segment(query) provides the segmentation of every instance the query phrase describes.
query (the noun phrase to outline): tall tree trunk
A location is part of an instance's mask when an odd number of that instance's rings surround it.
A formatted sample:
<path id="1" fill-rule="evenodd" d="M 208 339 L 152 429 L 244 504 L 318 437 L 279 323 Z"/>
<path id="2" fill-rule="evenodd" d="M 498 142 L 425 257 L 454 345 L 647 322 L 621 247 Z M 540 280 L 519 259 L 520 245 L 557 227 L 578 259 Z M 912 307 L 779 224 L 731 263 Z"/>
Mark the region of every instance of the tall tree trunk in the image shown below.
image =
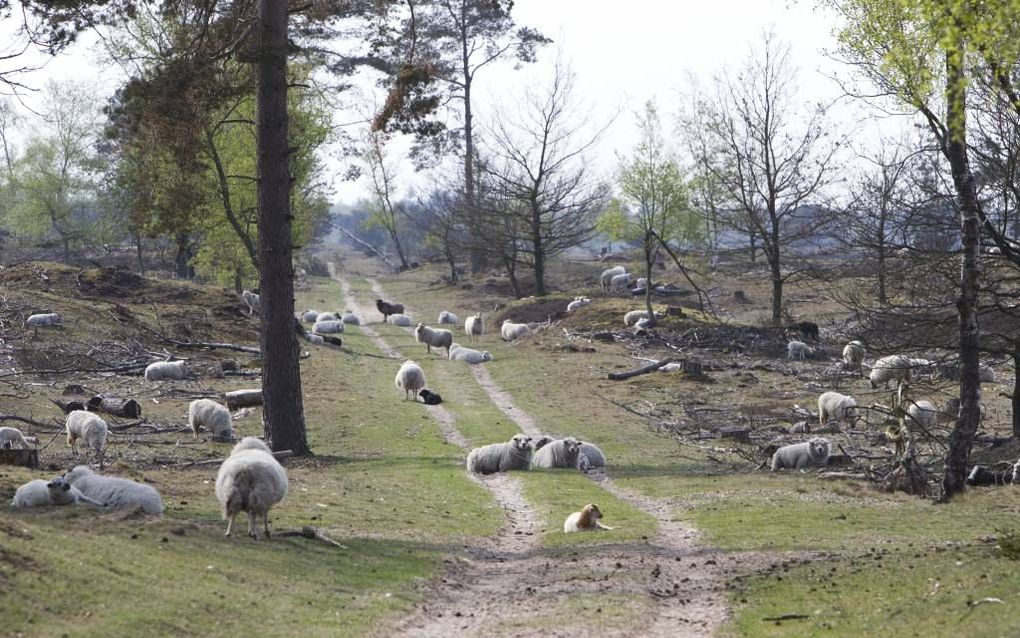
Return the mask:
<path id="1" fill-rule="evenodd" d="M 477 203 L 475 183 L 472 95 L 472 85 L 473 79 L 470 66 L 470 58 L 469 45 L 466 29 L 466 22 L 462 13 L 462 30 L 461 35 L 462 57 L 462 70 L 464 82 L 464 139 L 465 145 L 464 168 L 464 177 L 465 195 L 470 225 L 477 228 L 482 221 L 477 218 L 482 214 Z M 484 270 L 487 264 L 487 256 L 482 243 L 478 241 L 471 241 L 469 247 L 470 268 L 472 273 L 476 274 Z"/>
<path id="2" fill-rule="evenodd" d="M 772 324 L 777 327 L 781 326 L 783 321 L 782 312 L 783 278 L 778 263 L 771 263 L 772 279 L 772 317 L 771 315 Z"/>
<path id="3" fill-rule="evenodd" d="M 66 236 L 61 239 L 63 240 L 64 254 L 63 260 L 65 264 L 70 264 L 70 240 Z"/>
<path id="4" fill-rule="evenodd" d="M 885 213 L 883 212 L 879 222 L 877 262 L 878 294 L 879 305 L 888 306 L 888 299 L 886 285 L 886 254 L 885 225 Z"/>
<path id="5" fill-rule="evenodd" d="M 139 274 L 144 277 L 145 273 L 144 250 L 144 238 L 141 233 L 136 233 L 134 236 L 136 247 L 137 261 L 138 259 Z"/>
<path id="6" fill-rule="evenodd" d="M 541 214 L 534 211 L 536 210 L 533 205 L 531 224 L 532 236 L 535 291 L 535 296 L 543 296 L 547 294 L 546 291 L 544 278 L 545 274 L 545 249 L 543 241 L 541 225 Z"/>
<path id="7" fill-rule="evenodd" d="M 644 243 L 645 261 L 645 276 L 646 282 L 644 295 L 647 315 L 652 326 L 656 325 L 656 319 L 652 309 L 651 296 L 652 298 L 652 275 L 654 262 L 658 252 L 657 247 L 658 243 L 655 238 L 655 236 L 651 231 L 647 231 L 645 237 Z"/>
<path id="8" fill-rule="evenodd" d="M 756 261 L 756 232 L 752 229 L 749 233 L 750 256 L 750 260 L 753 265 Z"/>
<path id="9" fill-rule="evenodd" d="M 409 270 L 410 266 L 399 238 L 396 226 L 395 214 L 390 212 L 391 217 L 393 220 L 393 224 L 392 228 L 388 228 L 391 239 L 401 264 L 400 271 L 404 271 Z"/>
<path id="10" fill-rule="evenodd" d="M 1012 416 L 1012 436 L 1020 440 L 1020 349 L 1013 351 L 1014 373 L 1014 387 L 1011 398 Z"/>
<path id="11" fill-rule="evenodd" d="M 175 242 L 177 247 L 177 251 L 175 257 L 175 273 L 178 278 L 188 280 L 192 279 L 194 274 L 193 269 L 190 264 L 191 254 L 190 237 L 184 233 L 180 233 L 175 236 Z"/>
<path id="12" fill-rule="evenodd" d="M 273 450 L 292 450 L 297 457 L 310 454 L 305 428 L 299 360 L 299 346 L 293 323 L 294 304 L 290 188 L 287 88 L 288 4 L 281 0 L 259 0 L 257 31 L 258 43 L 257 82 L 257 148 L 260 286 L 260 343 L 263 377 L 263 414 L 265 435 Z"/>

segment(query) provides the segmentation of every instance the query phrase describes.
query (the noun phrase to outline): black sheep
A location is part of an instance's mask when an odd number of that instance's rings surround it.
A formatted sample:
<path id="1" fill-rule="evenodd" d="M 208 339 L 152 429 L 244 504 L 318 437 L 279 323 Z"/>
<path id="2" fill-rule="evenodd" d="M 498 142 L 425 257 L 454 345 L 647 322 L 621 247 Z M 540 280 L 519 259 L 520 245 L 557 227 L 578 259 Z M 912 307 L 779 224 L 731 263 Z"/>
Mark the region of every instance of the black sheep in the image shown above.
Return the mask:
<path id="1" fill-rule="evenodd" d="M 419 394 L 423 399 L 424 403 L 427 405 L 437 405 L 442 403 L 442 397 L 437 393 L 431 392 L 426 389 L 422 389 Z"/>

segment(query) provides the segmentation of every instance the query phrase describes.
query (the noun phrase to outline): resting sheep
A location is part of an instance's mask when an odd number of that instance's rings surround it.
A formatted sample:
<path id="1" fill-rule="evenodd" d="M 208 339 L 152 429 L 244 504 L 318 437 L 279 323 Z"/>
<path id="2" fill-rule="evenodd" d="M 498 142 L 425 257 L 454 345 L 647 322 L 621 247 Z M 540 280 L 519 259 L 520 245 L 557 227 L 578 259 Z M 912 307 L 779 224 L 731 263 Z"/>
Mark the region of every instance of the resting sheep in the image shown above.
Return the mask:
<path id="1" fill-rule="evenodd" d="M 19 429 L 11 427 L 0 427 L 0 449 L 29 449 L 33 446 L 39 445 L 37 437 L 26 437 Z"/>
<path id="2" fill-rule="evenodd" d="M 811 355 L 813 351 L 806 343 L 799 341 L 790 341 L 787 347 L 788 355 L 788 359 L 798 359 L 803 360 Z"/>
<path id="3" fill-rule="evenodd" d="M 440 394 L 424 389 L 418 394 L 422 397 L 424 403 L 427 405 L 438 405 L 443 402 L 442 398 Z"/>
<path id="4" fill-rule="evenodd" d="M 936 407 L 933 402 L 926 400 L 919 400 L 910 404 L 907 410 L 908 417 L 905 422 L 910 430 L 919 428 L 929 432 L 936 424 L 942 414 Z"/>
<path id="5" fill-rule="evenodd" d="M 842 352 L 842 356 L 844 363 L 847 368 L 861 370 L 863 365 L 863 361 L 866 354 L 866 347 L 859 341 L 855 340 L 848 343 L 844 348 Z"/>
<path id="6" fill-rule="evenodd" d="M 601 273 L 600 280 L 600 285 L 603 290 L 609 290 L 611 287 L 613 277 L 627 273 L 625 267 L 621 266 L 617 266 L 605 270 Z"/>
<path id="7" fill-rule="evenodd" d="M 530 466 L 532 454 L 531 439 L 527 435 L 517 434 L 509 442 L 492 444 L 473 449 L 468 455 L 466 464 L 469 472 L 487 474 L 512 470 L 527 470 Z"/>
<path id="8" fill-rule="evenodd" d="M 308 323 L 315 323 L 319 314 L 317 310 L 306 310 L 302 315 L 302 320 Z"/>
<path id="9" fill-rule="evenodd" d="M 245 303 L 248 309 L 249 316 L 260 310 L 260 295 L 248 290 L 244 290 L 241 295 L 242 299 Z"/>
<path id="10" fill-rule="evenodd" d="M 836 421 L 850 425 L 859 418 L 858 408 L 855 400 L 850 396 L 830 391 L 820 395 L 818 399 L 819 423 L 824 426 L 829 418 L 835 419 Z"/>
<path id="11" fill-rule="evenodd" d="M 463 361 L 470 364 L 478 364 L 492 360 L 491 354 L 487 351 L 480 351 L 464 347 L 457 343 L 453 343 L 448 350 L 448 360 Z"/>
<path id="12" fill-rule="evenodd" d="M 530 334 L 530 329 L 528 325 L 523 323 L 515 323 L 508 319 L 505 319 L 501 327 L 501 334 L 504 341 L 515 341 Z"/>
<path id="13" fill-rule="evenodd" d="M 637 322 L 643 319 L 650 319 L 647 311 L 641 310 L 634 310 L 626 313 L 624 317 L 624 322 L 627 327 L 635 326 Z"/>
<path id="14" fill-rule="evenodd" d="M 387 320 L 391 324 L 403 327 L 409 327 L 413 324 L 411 318 L 407 315 L 398 313 L 390 315 Z"/>
<path id="15" fill-rule="evenodd" d="M 531 462 L 531 469 L 564 468 L 579 469 L 581 443 L 573 438 L 554 440 L 543 445 L 534 452 Z"/>
<path id="16" fill-rule="evenodd" d="M 361 325 L 361 321 L 359 316 L 350 311 L 346 311 L 341 318 L 341 320 L 344 324 L 353 325 Z"/>
<path id="17" fill-rule="evenodd" d="M 566 520 L 563 527 L 564 533 L 573 533 L 585 531 L 611 530 L 615 528 L 603 525 L 600 521 L 602 514 L 597 505 L 593 504 L 587 504 L 581 511 L 572 513 Z"/>
<path id="18" fill-rule="evenodd" d="M 869 379 L 872 389 L 877 388 L 880 384 L 884 388 L 888 388 L 888 381 L 893 380 L 900 380 L 906 383 L 910 383 L 912 376 L 912 364 L 911 359 L 903 355 L 891 355 L 878 359 L 869 375 Z"/>
<path id="19" fill-rule="evenodd" d="M 566 312 L 573 312 L 582 307 L 591 303 L 591 301 L 589 298 L 581 297 L 575 297 L 575 299 L 567 305 Z"/>
<path id="20" fill-rule="evenodd" d="M 79 490 L 68 483 L 61 476 L 49 481 L 38 479 L 33 480 L 19 487 L 11 503 L 11 508 L 28 508 L 52 506 L 59 506 L 72 504 L 85 503 L 98 507 L 104 507 L 103 503 L 98 502 L 86 496 Z"/>
<path id="21" fill-rule="evenodd" d="M 221 505 L 223 517 L 228 523 L 225 535 L 230 536 L 235 517 L 241 511 L 247 512 L 249 521 L 248 535 L 258 540 L 259 534 L 257 519 L 261 517 L 265 536 L 270 537 L 268 518 L 269 509 L 285 497 L 289 485 L 286 471 L 274 457 L 266 444 L 255 437 L 244 437 L 233 449 L 218 471 L 215 492 Z"/>
<path id="22" fill-rule="evenodd" d="M 588 472 L 592 468 L 604 468 L 606 465 L 606 460 L 603 451 L 598 447 L 591 443 L 580 441 L 579 469 L 584 472 Z"/>
<path id="23" fill-rule="evenodd" d="M 83 440 L 86 447 L 94 450 L 99 458 L 102 459 L 102 453 L 108 433 L 108 427 L 105 421 L 96 414 L 83 410 L 74 410 L 67 415 L 65 423 L 67 435 L 67 442 L 76 457 L 78 453 L 76 443 L 79 438 Z"/>
<path id="24" fill-rule="evenodd" d="M 335 312 L 323 312 L 318 314 L 316 321 L 317 322 L 336 321 L 340 321 L 340 316 Z"/>
<path id="25" fill-rule="evenodd" d="M 815 437 L 806 442 L 789 445 L 779 448 L 772 458 L 771 463 L 771 470 L 776 471 L 783 468 L 798 469 L 814 466 L 826 466 L 830 445 L 827 439 Z"/>
<path id="26" fill-rule="evenodd" d="M 226 407 L 209 399 L 198 399 L 191 402 L 189 408 L 189 425 L 193 431 L 193 435 L 197 440 L 200 427 L 204 427 L 212 433 L 214 440 L 229 440 L 234 438 L 231 415 Z"/>
<path id="27" fill-rule="evenodd" d="M 452 342 L 453 334 L 450 330 L 442 329 L 434 329 L 424 325 L 423 323 L 418 323 L 414 331 L 416 341 L 425 344 L 427 349 L 427 353 L 430 353 L 432 347 L 441 348 L 446 348 L 448 356 Z"/>
<path id="28" fill-rule="evenodd" d="M 441 325 L 445 324 L 452 325 L 459 325 L 459 319 L 457 315 L 451 312 L 443 310 L 439 313 L 437 323 Z"/>
<path id="29" fill-rule="evenodd" d="M 320 318 L 314 325 L 312 329 L 313 333 L 318 334 L 334 334 L 343 333 L 344 329 L 344 325 L 342 321 L 336 320 L 323 320 Z"/>
<path id="30" fill-rule="evenodd" d="M 145 369 L 144 374 L 144 378 L 149 381 L 170 380 L 182 380 L 186 378 L 186 362 L 182 360 L 180 361 L 162 361 L 149 364 Z"/>
<path id="31" fill-rule="evenodd" d="M 388 320 L 389 316 L 395 314 L 400 314 L 404 312 L 404 308 L 402 304 L 390 303 L 386 302 L 381 299 L 377 299 L 375 303 L 378 310 L 383 316 L 384 322 Z"/>
<path id="32" fill-rule="evenodd" d="M 62 316 L 57 313 L 43 313 L 30 315 L 26 320 L 25 325 L 28 327 L 32 327 L 36 328 L 41 327 L 45 327 L 58 326 L 62 325 Z"/>
<path id="33" fill-rule="evenodd" d="M 466 319 L 464 326 L 465 333 L 470 341 L 475 341 L 483 335 L 484 329 L 482 314 L 478 312 L 478 314 L 470 316 Z"/>
<path id="34" fill-rule="evenodd" d="M 63 475 L 64 480 L 79 490 L 88 498 L 105 504 L 108 509 L 141 509 L 145 514 L 162 515 L 163 505 L 158 491 L 151 486 L 117 477 L 99 475 L 86 466 L 78 466 Z"/>
<path id="35" fill-rule="evenodd" d="M 420 390 L 424 389 L 426 385 L 424 372 L 415 362 L 408 360 L 402 364 L 395 377 L 395 384 L 397 388 L 405 391 L 405 402 L 410 395 L 413 401 L 417 401 L 417 395 Z"/>

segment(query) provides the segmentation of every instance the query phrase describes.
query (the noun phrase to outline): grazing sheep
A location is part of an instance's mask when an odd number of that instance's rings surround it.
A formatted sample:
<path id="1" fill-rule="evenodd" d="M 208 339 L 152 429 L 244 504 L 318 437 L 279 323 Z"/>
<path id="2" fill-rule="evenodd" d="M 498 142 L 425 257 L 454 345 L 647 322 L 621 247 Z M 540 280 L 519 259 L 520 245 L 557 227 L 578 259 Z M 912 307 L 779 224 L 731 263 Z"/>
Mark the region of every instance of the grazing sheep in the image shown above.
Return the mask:
<path id="1" fill-rule="evenodd" d="M 470 364 L 478 364 L 492 360 L 492 355 L 487 351 L 480 351 L 464 347 L 457 343 L 452 343 L 448 350 L 448 360 L 463 361 Z"/>
<path id="2" fill-rule="evenodd" d="M 441 325 L 445 324 L 452 325 L 459 325 L 459 317 L 455 314 L 451 312 L 443 310 L 439 313 L 437 323 Z"/>
<path id="3" fill-rule="evenodd" d="M 41 327 L 45 327 L 58 326 L 62 325 L 62 316 L 57 313 L 43 313 L 30 315 L 26 320 L 25 325 L 28 327 L 32 327 L 36 328 Z"/>
<path id="4" fill-rule="evenodd" d="M 483 474 L 488 474 L 513 470 L 527 470 L 530 466 L 532 454 L 531 439 L 527 435 L 517 434 L 509 442 L 492 444 L 473 449 L 467 457 L 467 469 L 471 472 Z"/>
<path id="5" fill-rule="evenodd" d="M 378 310 L 383 316 L 384 322 L 388 320 L 389 316 L 395 314 L 400 314 L 404 312 L 404 308 L 402 304 L 388 303 L 378 298 L 375 302 Z"/>
<path id="6" fill-rule="evenodd" d="M 501 334 L 504 341 L 514 341 L 531 334 L 530 327 L 526 324 L 520 323 L 515 323 L 508 319 L 505 319 L 501 327 Z"/>
<path id="7" fill-rule="evenodd" d="M 248 290 L 244 290 L 241 295 L 242 299 L 248 307 L 249 316 L 260 310 L 260 295 Z"/>
<path id="8" fill-rule="evenodd" d="M 626 313 L 624 317 L 624 322 L 627 327 L 634 326 L 638 323 L 637 322 L 643 319 L 650 319 L 647 311 L 641 310 L 634 310 Z"/>
<path id="9" fill-rule="evenodd" d="M 816 437 L 806 442 L 780 447 L 771 459 L 771 470 L 776 471 L 783 468 L 798 469 L 814 466 L 826 466 L 830 445 L 827 439 Z"/>
<path id="10" fill-rule="evenodd" d="M 403 327 L 410 327 L 412 324 L 412 320 L 408 315 L 402 314 L 393 314 L 388 317 L 387 321 L 392 324 Z"/>
<path id="11" fill-rule="evenodd" d="M 448 356 L 454 334 L 450 330 L 442 329 L 434 329 L 424 325 L 423 323 L 418 323 L 414 331 L 416 341 L 425 344 L 427 349 L 427 353 L 430 353 L 432 347 L 441 348 L 446 348 Z"/>
<path id="12" fill-rule="evenodd" d="M 580 441 L 579 469 L 586 472 L 590 469 L 595 468 L 604 468 L 606 464 L 605 456 L 602 450 L 594 444 L 583 441 Z"/>
<path id="13" fill-rule="evenodd" d="M 610 268 L 603 271 L 600 277 L 600 285 L 603 290 L 608 290 L 611 288 L 613 277 L 627 273 L 625 267 L 621 266 L 615 266 L 617 267 Z"/>
<path id="14" fill-rule="evenodd" d="M 805 338 L 809 338 L 817 342 L 819 341 L 819 327 L 816 323 L 807 321 L 796 322 L 785 327 L 785 331 L 793 331 L 800 332 Z"/>
<path id="15" fill-rule="evenodd" d="M 424 389 L 419 392 L 419 395 L 423 400 L 426 405 L 437 405 L 442 404 L 443 400 L 440 394 Z"/>
<path id="16" fill-rule="evenodd" d="M 575 297 L 575 299 L 567 305 L 566 312 L 573 312 L 583 306 L 591 304 L 591 299 L 584 297 Z"/>
<path id="17" fill-rule="evenodd" d="M 818 398 L 819 421 L 821 425 L 825 425 L 828 419 L 831 418 L 843 423 L 850 425 L 859 418 L 859 414 L 856 402 L 852 397 L 835 392 L 829 392 L 822 393 Z"/>
<path id="18" fill-rule="evenodd" d="M 647 282 L 648 282 L 647 278 L 643 277 L 637 279 L 635 283 L 635 287 L 643 289 L 647 287 Z"/>
<path id="19" fill-rule="evenodd" d="M 866 347 L 859 341 L 855 340 L 848 343 L 843 349 L 842 356 L 844 363 L 847 368 L 861 370 L 863 365 L 863 361 L 866 354 Z"/>
<path id="20" fill-rule="evenodd" d="M 141 509 L 145 514 L 162 515 L 163 506 L 159 492 L 151 486 L 117 477 L 99 475 L 86 466 L 79 466 L 64 474 L 64 480 L 79 490 L 88 498 L 105 504 L 106 507 L 113 509 Z"/>
<path id="21" fill-rule="evenodd" d="M 615 528 L 603 525 L 600 521 L 602 514 L 597 505 L 593 504 L 587 504 L 581 511 L 572 513 L 566 520 L 563 527 L 564 533 L 573 533 L 585 531 L 612 530 Z"/>
<path id="22" fill-rule="evenodd" d="M 335 312 L 323 312 L 318 315 L 315 322 L 337 321 L 341 320 L 339 315 Z"/>
<path id="23" fill-rule="evenodd" d="M 98 502 L 86 496 L 79 490 L 68 483 L 61 476 L 50 481 L 35 479 L 19 487 L 11 503 L 11 508 L 27 508 L 51 506 L 57 506 L 84 503 L 99 507 L 104 507 L 103 503 Z"/>
<path id="24" fill-rule="evenodd" d="M 357 315 L 350 311 L 346 311 L 341 318 L 341 320 L 344 324 L 353 325 L 361 325 L 361 320 Z"/>
<path id="25" fill-rule="evenodd" d="M 0 449 L 30 449 L 30 447 L 38 445 L 38 439 L 35 437 L 26 437 L 19 429 L 11 427 L 0 427 Z"/>
<path id="26" fill-rule="evenodd" d="M 191 402 L 189 408 L 189 424 L 193 432 L 193 436 L 197 439 L 200 426 L 212 432 L 213 439 L 226 440 L 234 438 L 231 415 L 226 407 L 209 399 L 199 399 Z"/>
<path id="27" fill-rule="evenodd" d="M 869 380 L 873 390 L 881 384 L 883 388 L 887 388 L 889 380 L 901 380 L 906 383 L 910 383 L 912 376 L 912 364 L 911 359 L 903 355 L 890 355 L 877 360 L 869 376 Z"/>
<path id="28" fill-rule="evenodd" d="M 265 537 L 270 537 L 268 518 L 269 509 L 285 497 L 289 485 L 286 471 L 274 457 L 266 444 L 255 437 L 246 437 L 233 448 L 230 455 L 219 468 L 214 492 L 221 505 L 223 517 L 228 523 L 225 535 L 230 536 L 235 517 L 241 511 L 247 512 L 249 520 L 248 534 L 258 541 L 259 535 L 257 518 L 261 516 Z"/>
<path id="29" fill-rule="evenodd" d="M 908 417 L 906 421 L 909 429 L 915 429 L 910 426 L 917 426 L 924 430 L 929 431 L 935 426 L 941 415 L 933 402 L 926 400 L 920 400 L 911 403 L 907 410 Z"/>
<path id="30" fill-rule="evenodd" d="M 413 401 L 417 401 L 417 393 L 421 390 L 425 388 L 425 376 L 421 367 L 411 360 L 407 360 L 402 364 L 395 377 L 395 384 L 397 388 L 405 391 L 405 402 L 410 395 Z"/>
<path id="31" fill-rule="evenodd" d="M 634 278 L 632 274 L 624 273 L 612 277 L 610 285 L 610 290 L 617 292 L 626 290 L 629 285 L 633 282 Z"/>
<path id="32" fill-rule="evenodd" d="M 582 443 L 573 438 L 565 438 L 551 441 L 543 445 L 534 452 L 531 462 L 531 469 L 544 468 L 562 468 L 579 469 L 579 457 Z"/>
<path id="33" fill-rule="evenodd" d="M 86 447 L 94 450 L 101 459 L 108 432 L 108 427 L 105 421 L 96 414 L 83 410 L 74 410 L 67 415 L 65 423 L 67 435 L 67 442 L 76 457 L 78 453 L 76 443 L 79 438 L 83 440 Z"/>
<path id="34" fill-rule="evenodd" d="M 814 351 L 808 345 L 800 341 L 790 341 L 787 346 L 788 354 L 788 359 L 798 359 L 803 360 L 811 355 Z"/>
<path id="35" fill-rule="evenodd" d="M 652 320 L 647 318 L 640 318 L 634 325 L 635 333 L 646 330 L 650 328 L 654 327 Z"/>
<path id="36" fill-rule="evenodd" d="M 484 329 L 482 314 L 478 312 L 478 314 L 470 316 L 466 319 L 464 326 L 465 333 L 470 341 L 475 341 L 483 335 Z"/>
<path id="37" fill-rule="evenodd" d="M 308 323 L 315 323 L 318 317 L 319 312 L 315 310 L 306 310 L 302 315 L 302 320 Z"/>
<path id="38" fill-rule="evenodd" d="M 182 380 L 186 378 L 186 362 L 182 360 L 178 361 L 162 361 L 149 364 L 145 369 L 144 374 L 144 378 L 149 381 L 170 380 Z"/>
<path id="39" fill-rule="evenodd" d="M 338 320 L 323 320 L 320 318 L 313 326 L 312 331 L 317 334 L 334 334 L 343 333 L 344 329 L 344 323 Z"/>

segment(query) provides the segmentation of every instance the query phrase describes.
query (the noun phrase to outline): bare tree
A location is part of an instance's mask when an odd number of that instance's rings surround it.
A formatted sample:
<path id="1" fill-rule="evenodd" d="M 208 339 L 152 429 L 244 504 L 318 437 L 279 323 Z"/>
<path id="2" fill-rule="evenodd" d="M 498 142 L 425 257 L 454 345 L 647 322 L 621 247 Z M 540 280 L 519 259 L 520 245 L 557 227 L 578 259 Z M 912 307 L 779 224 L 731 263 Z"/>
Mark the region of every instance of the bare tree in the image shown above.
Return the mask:
<path id="1" fill-rule="evenodd" d="M 387 134 L 380 131 L 369 131 L 366 135 L 364 161 L 367 166 L 372 192 L 371 216 L 367 223 L 384 228 L 389 237 L 399 258 L 401 270 L 407 270 L 410 266 L 405 248 L 401 242 L 399 225 L 404 215 L 401 203 L 397 200 L 396 169 L 386 152 Z"/>

